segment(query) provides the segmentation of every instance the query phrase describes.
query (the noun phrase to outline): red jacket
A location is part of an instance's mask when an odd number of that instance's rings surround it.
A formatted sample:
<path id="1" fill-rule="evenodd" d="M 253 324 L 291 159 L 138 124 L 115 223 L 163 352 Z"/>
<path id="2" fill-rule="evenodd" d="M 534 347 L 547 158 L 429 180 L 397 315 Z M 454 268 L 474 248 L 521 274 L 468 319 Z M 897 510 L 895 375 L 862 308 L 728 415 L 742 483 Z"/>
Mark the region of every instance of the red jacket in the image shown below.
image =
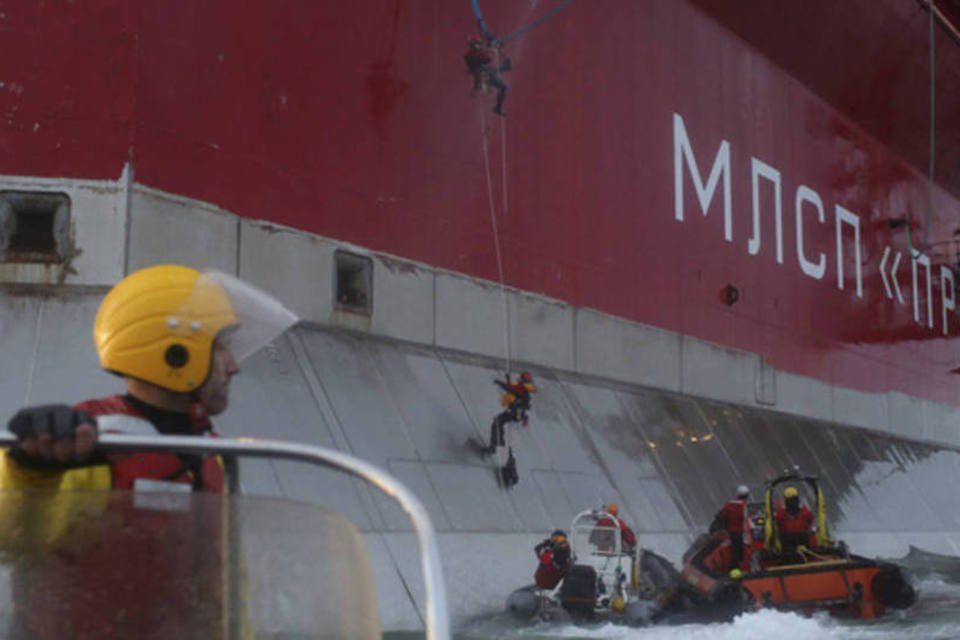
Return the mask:
<path id="1" fill-rule="evenodd" d="M 742 499 L 734 499 L 729 501 L 724 505 L 719 514 L 720 519 L 723 521 L 725 529 L 732 534 L 743 534 L 744 509 L 745 511 L 746 501 Z"/>
<path id="2" fill-rule="evenodd" d="M 60 490 L 50 502 L 58 509 L 42 522 L 28 512 L 19 515 L 31 528 L 66 523 L 50 536 L 38 530 L 31 538 L 46 541 L 45 552 L 22 569 L 12 571 L 11 587 L 17 607 L 15 624 L 19 632 L 40 640 L 67 638 L 88 639 L 141 637 L 146 629 L 154 637 L 224 637 L 222 601 L 226 568 L 223 561 L 224 545 L 224 476 L 217 458 L 145 452 L 112 455 L 102 463 L 63 472 L 49 472 L 65 486 L 91 490 Z M 80 403 L 76 406 L 98 418 L 100 429 L 144 433 L 169 429 L 179 433 L 197 433 L 187 416 L 159 410 L 119 395 Z M 103 491 L 111 488 L 131 491 Z"/>
<path id="3" fill-rule="evenodd" d="M 132 490 L 137 479 L 150 479 L 182 484 L 191 484 L 194 489 L 210 491 L 218 493 L 223 492 L 224 480 L 222 469 L 217 458 L 209 455 L 200 460 L 191 460 L 168 453 L 145 452 L 136 454 L 114 455 L 110 458 L 112 489 Z M 141 419 L 152 424 L 152 419 L 136 406 L 137 402 L 122 396 L 112 396 L 104 398 L 89 400 L 75 406 L 95 417 L 122 415 Z M 182 428 L 170 434 L 186 435 L 191 432 L 199 434 L 208 431 L 215 436 L 208 419 L 204 419 L 200 424 L 190 423 L 185 419 Z M 153 424 L 157 432 L 164 431 L 164 425 Z M 111 431 L 108 425 L 104 432 Z M 168 412 L 156 411 L 162 415 Z"/>
<path id="4" fill-rule="evenodd" d="M 546 548 L 539 554 L 539 563 L 534 576 L 535 582 L 538 587 L 544 589 L 553 589 L 563 577 L 569 565 L 570 561 L 569 556 L 567 556 L 566 562 L 559 563 L 555 562 L 554 552 L 551 548 Z"/>
<path id="5" fill-rule="evenodd" d="M 597 521 L 596 527 L 609 527 L 618 526 L 621 533 L 621 547 L 632 547 L 636 545 L 636 536 L 632 530 L 622 519 L 616 518 L 612 518 L 604 516 Z"/>
<path id="6" fill-rule="evenodd" d="M 803 504 L 794 515 L 789 514 L 785 508 L 780 508 L 776 511 L 775 518 L 780 533 L 795 534 L 809 533 L 812 527 L 814 519 L 811 510 Z"/>

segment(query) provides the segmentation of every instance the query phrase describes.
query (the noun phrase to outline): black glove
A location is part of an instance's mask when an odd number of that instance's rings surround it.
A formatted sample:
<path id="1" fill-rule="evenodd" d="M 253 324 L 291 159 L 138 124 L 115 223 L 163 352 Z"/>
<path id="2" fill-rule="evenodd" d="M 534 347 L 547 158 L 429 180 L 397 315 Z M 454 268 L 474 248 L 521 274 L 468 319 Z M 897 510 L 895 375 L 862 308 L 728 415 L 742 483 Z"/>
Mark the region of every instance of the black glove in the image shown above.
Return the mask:
<path id="1" fill-rule="evenodd" d="M 43 405 L 22 409 L 9 420 L 7 428 L 21 441 L 48 434 L 54 441 L 73 437 L 78 425 L 85 423 L 96 426 L 96 421 L 92 416 L 85 412 L 66 405 Z M 17 462 L 25 466 L 49 468 L 66 468 L 78 466 L 77 462 L 62 463 L 39 460 L 28 455 L 20 447 L 14 447 L 10 453 Z"/>

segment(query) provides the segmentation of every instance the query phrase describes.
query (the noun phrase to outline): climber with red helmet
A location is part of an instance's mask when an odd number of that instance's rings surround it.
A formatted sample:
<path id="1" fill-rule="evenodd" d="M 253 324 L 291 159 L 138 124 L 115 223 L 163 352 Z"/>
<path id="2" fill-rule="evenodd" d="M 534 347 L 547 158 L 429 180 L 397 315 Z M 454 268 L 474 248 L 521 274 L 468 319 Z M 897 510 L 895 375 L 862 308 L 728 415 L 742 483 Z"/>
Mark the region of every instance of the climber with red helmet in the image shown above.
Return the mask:
<path id="1" fill-rule="evenodd" d="M 511 70 L 511 64 L 508 57 L 499 62 L 499 51 L 501 44 L 499 40 L 477 36 L 471 36 L 468 40 L 468 49 L 464 56 L 465 63 L 473 79 L 471 94 L 473 96 L 486 91 L 487 86 L 493 86 L 497 91 L 496 103 L 493 112 L 504 117 L 503 105 L 507 91 L 507 87 L 500 73 Z"/>
<path id="2" fill-rule="evenodd" d="M 505 428 L 508 423 L 519 423 L 525 427 L 528 423 L 528 412 L 531 407 L 531 395 L 537 392 L 537 388 L 534 383 L 532 374 L 528 371 L 523 371 L 516 382 L 512 381 L 511 376 L 508 372 L 503 380 L 495 379 L 494 383 L 502 389 L 501 404 L 504 410 L 492 419 L 490 431 L 489 445 L 484 453 L 491 454 L 496 453 L 498 447 L 507 446 Z M 509 453 L 507 461 L 502 471 L 503 484 L 508 487 L 516 483 L 515 461 L 512 454 L 512 450 L 508 449 Z"/>
<path id="3" fill-rule="evenodd" d="M 520 374 L 518 381 L 513 382 L 509 373 L 505 374 L 505 380 L 494 379 L 494 383 L 504 391 L 501 397 L 501 406 L 505 409 L 493 419 L 490 436 L 490 447 L 491 453 L 496 447 L 505 445 L 504 432 L 504 425 L 509 422 L 518 422 L 524 426 L 528 424 L 528 412 L 531 406 L 531 395 L 537 391 L 531 372 L 525 371 Z"/>

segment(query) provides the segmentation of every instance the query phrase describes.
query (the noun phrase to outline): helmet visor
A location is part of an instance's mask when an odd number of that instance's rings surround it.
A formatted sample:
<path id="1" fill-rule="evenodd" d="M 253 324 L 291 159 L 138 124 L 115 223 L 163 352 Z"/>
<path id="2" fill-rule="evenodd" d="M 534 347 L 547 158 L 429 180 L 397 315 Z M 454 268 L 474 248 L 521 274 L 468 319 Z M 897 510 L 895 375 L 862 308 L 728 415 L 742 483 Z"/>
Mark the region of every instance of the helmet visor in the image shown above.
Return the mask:
<path id="1" fill-rule="evenodd" d="M 271 295 L 232 275 L 223 272 L 210 270 L 201 273 L 186 304 L 195 307 L 225 307 L 226 313 L 219 316 L 216 339 L 229 348 L 238 363 L 252 355 L 278 337 L 297 322 L 297 316 Z"/>

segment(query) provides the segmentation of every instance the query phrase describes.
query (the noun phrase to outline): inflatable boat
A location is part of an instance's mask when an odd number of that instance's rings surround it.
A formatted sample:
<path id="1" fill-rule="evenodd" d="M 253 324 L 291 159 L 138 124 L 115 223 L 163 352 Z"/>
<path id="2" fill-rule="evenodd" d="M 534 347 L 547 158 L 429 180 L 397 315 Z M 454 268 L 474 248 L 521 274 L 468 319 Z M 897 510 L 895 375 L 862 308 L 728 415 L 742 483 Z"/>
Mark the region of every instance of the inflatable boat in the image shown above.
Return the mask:
<path id="1" fill-rule="evenodd" d="M 638 545 L 633 549 L 625 547 L 619 527 L 601 524 L 605 522 L 616 522 L 616 518 L 602 510 L 588 510 L 580 513 L 573 519 L 570 529 L 572 563 L 558 584 L 551 590 L 530 585 L 514 590 L 507 599 L 507 609 L 520 620 L 554 620 L 562 617 L 577 621 L 606 620 L 636 625 L 652 623 L 674 602 L 680 577 L 678 571 L 668 560 Z"/>
<path id="2" fill-rule="evenodd" d="M 824 497 L 816 477 L 790 473 L 768 482 L 762 503 L 749 503 L 744 511 L 743 556 L 738 563 L 734 561 L 734 546 L 726 530 L 700 536 L 684 555 L 681 574 L 686 592 L 700 605 L 730 614 L 766 607 L 804 612 L 827 611 L 836 614 L 868 619 L 882 615 L 890 609 L 906 609 L 916 601 L 915 589 L 897 565 L 851 554 L 843 542 L 834 542 L 829 535 Z M 778 523 L 785 520 L 782 514 L 786 500 L 785 496 L 800 498 L 807 507 L 813 526 L 798 539 L 796 533 L 787 534 Z"/>

